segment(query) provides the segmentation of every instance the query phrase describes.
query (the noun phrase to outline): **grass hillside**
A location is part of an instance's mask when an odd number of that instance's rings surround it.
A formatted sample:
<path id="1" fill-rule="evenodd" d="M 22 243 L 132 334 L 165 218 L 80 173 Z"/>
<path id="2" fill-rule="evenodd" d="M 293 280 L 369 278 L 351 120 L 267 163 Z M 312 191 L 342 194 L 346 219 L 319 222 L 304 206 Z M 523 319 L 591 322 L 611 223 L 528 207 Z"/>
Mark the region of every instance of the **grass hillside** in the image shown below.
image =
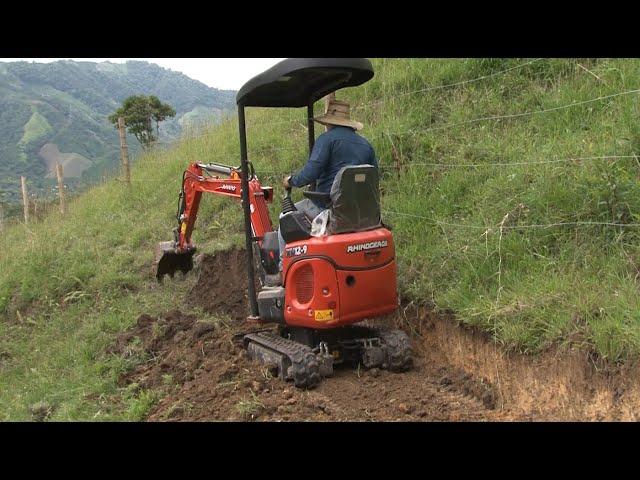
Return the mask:
<path id="1" fill-rule="evenodd" d="M 352 101 L 353 117 L 366 124 L 362 134 L 373 142 L 382 165 L 383 219 L 394 227 L 402 295 L 409 300 L 455 311 L 460 322 L 487 330 L 506 349 L 527 353 L 576 345 L 611 361 L 628 361 L 640 353 L 640 309 L 637 292 L 640 274 L 639 223 L 640 203 L 640 163 L 639 60 L 430 60 L 374 60 L 375 78 L 363 87 L 338 92 L 338 98 Z M 93 189 L 71 203 L 67 217 L 53 215 L 29 228 L 19 225 L 3 231 L 0 270 L 0 419 L 30 419 L 29 407 L 42 401 L 55 406 L 54 419 L 139 419 L 154 400 L 153 393 L 120 389 L 115 378 L 139 358 L 126 360 L 104 353 L 116 333 L 133 324 L 140 313 L 157 314 L 181 305 L 193 277 L 156 284 L 150 274 L 154 243 L 170 238 L 182 170 L 192 160 L 239 164 L 237 125 L 234 119 L 165 151 L 156 150 L 139 158 L 132 172 L 132 189 L 116 181 Z M 248 109 L 249 154 L 259 176 L 275 186 L 279 197 L 281 177 L 305 162 L 306 133 L 303 109 Z M 242 217 L 239 205 L 225 199 L 206 197 L 194 238 L 204 252 L 242 242 Z"/>

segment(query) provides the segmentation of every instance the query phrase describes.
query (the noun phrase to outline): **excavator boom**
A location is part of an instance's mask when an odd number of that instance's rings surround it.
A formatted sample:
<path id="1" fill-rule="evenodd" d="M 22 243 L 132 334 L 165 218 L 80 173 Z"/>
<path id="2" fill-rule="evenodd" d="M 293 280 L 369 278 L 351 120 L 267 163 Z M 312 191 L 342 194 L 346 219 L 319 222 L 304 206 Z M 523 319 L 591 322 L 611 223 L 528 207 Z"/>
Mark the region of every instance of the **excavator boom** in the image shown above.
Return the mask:
<path id="1" fill-rule="evenodd" d="M 155 255 L 155 274 L 158 281 L 162 281 L 165 274 L 173 277 L 176 272 L 180 271 L 184 274 L 188 273 L 193 267 L 193 256 L 196 250 L 191 238 L 195 226 L 201 198 L 203 192 L 229 197 L 241 200 L 242 189 L 239 169 L 225 165 L 192 163 L 184 172 L 176 217 L 178 225 L 174 230 L 174 241 L 161 242 L 157 245 Z M 249 199 L 251 214 L 251 223 L 252 233 L 260 245 L 265 233 L 273 230 L 266 204 L 272 201 L 272 187 L 262 187 L 256 176 L 252 174 L 249 184 Z M 220 174 L 226 177 L 222 178 Z"/>

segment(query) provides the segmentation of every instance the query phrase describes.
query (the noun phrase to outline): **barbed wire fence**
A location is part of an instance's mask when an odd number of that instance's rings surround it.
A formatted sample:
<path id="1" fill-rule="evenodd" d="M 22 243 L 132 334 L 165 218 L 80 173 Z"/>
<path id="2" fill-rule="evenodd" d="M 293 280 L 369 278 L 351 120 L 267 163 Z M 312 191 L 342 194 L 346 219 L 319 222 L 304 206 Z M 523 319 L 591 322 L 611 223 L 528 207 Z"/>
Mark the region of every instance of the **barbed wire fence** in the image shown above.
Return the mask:
<path id="1" fill-rule="evenodd" d="M 508 73 L 508 72 L 522 68 L 542 60 L 542 58 L 537 58 L 530 61 L 499 71 L 489 74 L 480 76 L 475 78 L 442 85 L 434 85 L 414 90 L 404 92 L 394 95 L 388 95 L 382 98 L 370 101 L 353 107 L 354 112 L 367 107 L 374 106 L 406 96 L 459 86 L 474 83 Z"/>
<path id="2" fill-rule="evenodd" d="M 496 120 L 511 118 L 516 118 L 565 109 L 624 95 L 640 93 L 640 88 L 569 104 L 541 110 L 494 116 L 489 116 L 458 122 L 454 122 L 422 130 L 410 129 L 392 132 L 386 131 L 371 136 L 386 136 L 390 134 L 399 135 L 407 134 L 414 135 L 433 130 L 483 121 Z M 589 160 L 608 159 L 637 158 L 637 155 L 605 155 L 601 156 L 581 157 L 573 157 L 562 159 L 520 162 L 481 163 L 471 164 L 450 163 L 450 164 L 434 162 L 429 163 L 421 162 L 411 162 L 410 166 L 448 167 L 452 168 L 459 167 L 469 168 L 503 166 L 518 166 Z M 258 149 L 249 150 L 249 157 L 284 151 L 297 151 L 302 154 L 306 153 L 305 146 L 283 147 L 268 146 Z M 224 156 L 207 156 L 208 161 L 226 161 L 232 164 L 238 153 L 231 154 Z M 185 137 L 189 140 L 212 136 L 211 132 L 198 135 Z M 180 144 L 185 138 L 166 144 L 167 148 Z M 286 173 L 286 170 L 278 170 L 273 173 Z M 384 164 L 381 168 L 395 168 Z M 418 90 L 414 92 L 407 92 L 407 94 L 422 91 Z M 492 75 L 488 75 L 480 78 L 487 78 Z M 288 121 L 279 123 L 290 123 Z M 455 85 L 467 82 L 460 82 Z M 514 68 L 502 72 L 513 70 Z"/>
<path id="3" fill-rule="evenodd" d="M 482 122 L 524 118 L 572 108 L 624 96 L 640 93 L 640 89 L 632 89 L 567 104 L 542 109 L 498 115 L 484 116 L 457 122 L 452 122 L 421 129 L 412 128 L 396 131 L 391 131 L 383 127 L 382 131 L 371 135 L 372 138 L 386 139 L 393 144 L 391 136 L 416 136 L 432 131 Z M 380 164 L 381 171 L 398 171 L 405 168 L 468 169 L 527 166 L 566 163 L 577 163 L 595 161 L 614 161 L 633 159 L 640 163 L 637 155 L 615 155 L 578 156 L 556 159 L 542 159 L 514 162 L 460 163 L 432 162 L 410 162 L 396 165 Z M 601 226 L 637 228 L 640 224 L 608 222 L 559 222 L 544 224 L 518 225 L 501 225 L 499 229 L 494 225 L 473 225 L 445 222 L 409 212 L 402 212 L 385 209 L 381 211 L 386 215 L 416 218 L 429 225 L 477 229 L 485 232 L 537 228 L 545 229 L 562 226 Z M 411 95 L 416 95 L 436 90 L 456 87 L 479 82 L 518 70 L 542 60 L 537 58 L 506 69 L 473 78 L 441 85 L 436 85 L 405 91 L 352 106 L 353 111 L 360 110 Z M 279 152 L 298 152 L 302 156 L 306 154 L 306 145 L 283 147 L 267 146 L 249 150 L 250 161 Z M 216 132 L 212 129 L 204 132 L 185 135 L 174 141 L 158 146 L 166 151 L 175 147 L 186 139 L 192 140 L 207 138 L 216 139 Z M 248 128 L 299 123 L 301 127 L 306 128 L 307 117 L 271 122 L 248 122 Z M 268 179 L 281 180 L 281 176 L 291 173 L 290 170 L 280 169 L 260 170 L 260 175 Z M 205 161 L 218 162 L 233 165 L 238 154 L 207 156 Z M 21 214 L 7 215 L 3 210 L 0 229 L 11 223 L 19 222 Z M 34 213 L 40 208 L 41 214 L 45 215 L 52 210 L 51 206 L 45 206 L 46 202 L 35 200 L 33 205 Z M 143 178 L 132 178 L 132 182 L 146 182 L 155 177 L 145 174 Z M 107 180 L 103 174 L 99 185 Z"/>
<path id="4" fill-rule="evenodd" d="M 420 134 L 431 131 L 437 130 L 486 121 L 497 121 L 501 120 L 519 118 L 561 110 L 575 107 L 591 103 L 621 96 L 640 93 L 640 89 L 634 89 L 613 94 L 555 107 L 532 111 L 501 115 L 495 115 L 476 118 L 458 122 L 447 123 L 424 129 L 408 129 L 404 131 L 392 132 L 385 132 L 385 134 L 390 133 L 397 135 L 408 134 L 413 135 Z"/>

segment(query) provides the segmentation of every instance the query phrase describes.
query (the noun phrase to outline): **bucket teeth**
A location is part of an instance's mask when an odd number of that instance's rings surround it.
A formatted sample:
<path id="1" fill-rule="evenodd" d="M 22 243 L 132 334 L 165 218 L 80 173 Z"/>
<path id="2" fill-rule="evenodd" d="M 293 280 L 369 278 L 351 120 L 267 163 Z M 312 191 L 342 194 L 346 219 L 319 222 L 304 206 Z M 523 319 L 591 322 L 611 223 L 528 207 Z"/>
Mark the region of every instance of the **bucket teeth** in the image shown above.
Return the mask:
<path id="1" fill-rule="evenodd" d="M 193 248 L 185 252 L 176 253 L 175 243 L 170 241 L 168 242 L 162 242 L 157 245 L 155 256 L 155 276 L 160 283 L 166 274 L 173 277 L 176 272 L 181 271 L 184 275 L 193 269 L 193 256 L 196 250 Z"/>

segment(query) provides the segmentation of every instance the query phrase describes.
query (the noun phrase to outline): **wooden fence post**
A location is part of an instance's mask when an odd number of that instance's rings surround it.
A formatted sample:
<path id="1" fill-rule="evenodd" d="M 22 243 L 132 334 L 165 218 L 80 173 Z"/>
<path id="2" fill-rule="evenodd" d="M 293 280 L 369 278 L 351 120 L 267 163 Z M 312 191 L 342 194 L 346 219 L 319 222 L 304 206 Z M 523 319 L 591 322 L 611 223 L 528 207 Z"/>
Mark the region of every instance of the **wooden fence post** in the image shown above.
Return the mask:
<path id="1" fill-rule="evenodd" d="M 63 167 L 60 163 L 56 163 L 56 172 L 58 188 L 59 196 L 60 210 L 61 214 L 65 215 L 66 208 L 65 201 L 64 182 Z"/>
<path id="2" fill-rule="evenodd" d="M 130 174 L 129 161 L 128 148 L 126 140 L 126 136 L 125 123 L 124 118 L 120 117 L 118 119 L 118 123 L 120 142 L 121 158 L 123 170 L 124 177 L 124 181 L 130 186 Z"/>
<path id="3" fill-rule="evenodd" d="M 21 186 L 22 192 L 23 208 L 24 218 L 25 224 L 28 224 L 29 216 L 29 204 L 27 192 L 26 182 L 26 178 L 23 176 L 21 176 Z"/>
<path id="4" fill-rule="evenodd" d="M 2 232 L 4 228 L 4 209 L 2 205 L 0 203 L 0 232 Z"/>

